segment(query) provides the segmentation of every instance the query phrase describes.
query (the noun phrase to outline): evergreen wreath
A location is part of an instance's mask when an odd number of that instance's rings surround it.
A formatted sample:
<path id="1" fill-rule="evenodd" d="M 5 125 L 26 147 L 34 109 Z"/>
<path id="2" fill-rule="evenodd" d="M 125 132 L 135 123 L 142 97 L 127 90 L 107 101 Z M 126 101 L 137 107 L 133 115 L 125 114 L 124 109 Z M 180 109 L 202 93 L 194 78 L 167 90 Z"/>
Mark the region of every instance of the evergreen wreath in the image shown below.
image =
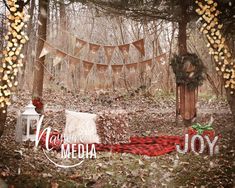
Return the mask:
<path id="1" fill-rule="evenodd" d="M 171 65 L 176 77 L 176 83 L 180 85 L 185 85 L 189 88 L 187 89 L 193 90 L 197 88 L 199 86 L 203 84 L 205 68 L 202 62 L 198 57 L 196 54 L 187 53 L 187 54 L 180 56 L 175 54 L 171 60 L 170 66 Z"/>

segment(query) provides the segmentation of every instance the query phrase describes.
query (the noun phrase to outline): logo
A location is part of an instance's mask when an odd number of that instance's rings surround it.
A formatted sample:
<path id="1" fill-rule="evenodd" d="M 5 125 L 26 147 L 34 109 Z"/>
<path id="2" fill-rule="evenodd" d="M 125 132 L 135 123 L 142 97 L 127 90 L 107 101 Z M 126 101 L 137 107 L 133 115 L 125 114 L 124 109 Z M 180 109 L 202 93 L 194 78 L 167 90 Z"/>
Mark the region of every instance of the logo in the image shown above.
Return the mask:
<path id="1" fill-rule="evenodd" d="M 42 141 L 43 139 L 44 147 L 45 148 L 42 147 L 44 153 L 47 159 L 56 166 L 62 168 L 69 168 L 76 167 L 80 165 L 84 162 L 85 159 L 92 159 L 96 158 L 96 155 L 95 144 L 81 144 L 83 143 L 82 138 L 79 138 L 71 137 L 68 135 L 62 135 L 58 133 L 56 134 L 52 134 L 52 129 L 50 126 L 41 131 L 41 126 L 42 125 L 38 126 L 36 132 L 35 147 L 37 148 L 41 140 Z M 60 150 L 56 156 L 50 154 L 54 154 L 53 150 Z M 75 164 L 64 164 L 67 163 L 71 163 L 71 161 L 77 161 L 73 163 Z M 79 143 L 77 144 L 68 144 L 70 143 Z M 60 163 L 56 161 L 58 161 L 59 159 Z"/>

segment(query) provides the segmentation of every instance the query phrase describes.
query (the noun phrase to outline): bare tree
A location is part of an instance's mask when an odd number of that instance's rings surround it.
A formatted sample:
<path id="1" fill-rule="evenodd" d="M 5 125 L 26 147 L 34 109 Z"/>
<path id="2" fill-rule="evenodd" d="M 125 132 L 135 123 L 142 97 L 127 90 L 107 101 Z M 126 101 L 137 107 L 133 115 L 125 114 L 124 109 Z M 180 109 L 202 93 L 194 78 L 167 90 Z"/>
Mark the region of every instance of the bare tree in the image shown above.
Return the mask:
<path id="1" fill-rule="evenodd" d="M 47 32 L 47 17 L 49 4 L 49 0 L 44 0 L 46 1 L 39 1 L 39 21 L 38 19 L 39 25 L 37 35 L 38 37 L 36 59 L 34 72 L 33 91 L 33 96 L 36 97 L 42 98 L 43 94 L 43 88 L 44 72 L 45 56 L 44 56 L 40 58 L 40 54 L 42 50 L 44 45 L 44 41 L 46 40 Z"/>

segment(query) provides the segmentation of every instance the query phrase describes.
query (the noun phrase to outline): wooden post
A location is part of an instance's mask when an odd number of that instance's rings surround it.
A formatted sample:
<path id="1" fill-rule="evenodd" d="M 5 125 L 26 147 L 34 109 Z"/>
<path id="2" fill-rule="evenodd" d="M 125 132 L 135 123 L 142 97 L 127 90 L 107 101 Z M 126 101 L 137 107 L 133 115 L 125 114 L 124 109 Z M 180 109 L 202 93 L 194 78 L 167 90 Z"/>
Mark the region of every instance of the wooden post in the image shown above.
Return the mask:
<path id="1" fill-rule="evenodd" d="M 180 90 L 180 107 L 179 112 L 182 117 L 184 121 L 185 126 L 187 126 L 191 125 L 191 121 L 196 115 L 196 91 L 194 90 L 189 90 L 186 85 L 181 85 L 179 86 Z M 187 6 L 185 2 L 185 1 L 182 0 L 181 3 L 181 19 L 178 24 L 179 28 L 178 41 L 178 51 L 180 56 L 182 56 L 188 53 L 187 50 L 187 32 L 186 32 L 188 20 L 187 10 Z M 176 121 L 178 121 L 178 114 L 177 117 Z M 177 103 L 176 106 L 178 105 Z"/>

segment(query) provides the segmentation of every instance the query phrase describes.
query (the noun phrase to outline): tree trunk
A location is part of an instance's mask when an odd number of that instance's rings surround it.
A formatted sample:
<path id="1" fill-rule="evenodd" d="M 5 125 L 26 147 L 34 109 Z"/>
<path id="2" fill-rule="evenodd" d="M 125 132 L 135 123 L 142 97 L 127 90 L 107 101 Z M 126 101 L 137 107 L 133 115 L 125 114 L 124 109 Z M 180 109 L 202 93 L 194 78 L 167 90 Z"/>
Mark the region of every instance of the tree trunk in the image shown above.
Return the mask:
<path id="1" fill-rule="evenodd" d="M 125 44 L 125 40 L 122 26 L 123 22 L 121 16 L 119 19 L 119 26 L 121 34 L 122 43 Z M 127 81 L 126 70 L 124 65 L 123 73 L 124 79 L 123 77 L 124 83 L 124 85 L 128 93 L 130 92 L 128 86 Z M 127 63 L 125 58 L 123 58 L 123 64 L 125 65 Z"/>
<path id="2" fill-rule="evenodd" d="M 235 94 L 234 94 L 231 95 L 230 91 L 231 93 L 230 89 L 226 89 L 227 100 L 230 107 L 231 112 L 232 112 L 234 124 L 235 126 Z"/>
<path id="3" fill-rule="evenodd" d="M 187 14 L 187 7 L 184 1 L 182 0 L 180 4 L 181 4 L 181 19 L 178 24 L 179 29 L 178 38 L 178 51 L 179 55 L 183 55 L 187 54 L 187 25 L 188 21 Z"/>
<path id="4" fill-rule="evenodd" d="M 4 126 L 6 121 L 7 113 L 3 113 L 3 110 L 5 110 L 8 108 L 0 108 L 0 137 L 1 137 L 4 131 Z M 5 27 L 3 19 L 2 18 L 1 29 L 1 37 L 3 40 L 4 36 L 4 31 Z M 1 49 L 2 51 L 4 47 L 4 43 L 2 41 L 1 45 Z M 0 74 L 0 80 L 2 80 L 2 78 L 3 74 Z M 0 67 L 2 67 L 1 65 Z"/>
<path id="5" fill-rule="evenodd" d="M 187 20 L 183 19 L 183 16 L 182 19 L 178 24 L 179 26 L 178 42 L 178 51 L 179 55 L 183 55 L 187 54 L 187 35 L 186 31 L 187 27 Z"/>
<path id="6" fill-rule="evenodd" d="M 67 38 L 65 38 L 67 37 L 67 33 L 64 32 L 67 31 L 67 19 L 66 19 L 67 17 L 66 10 L 64 2 L 64 0 L 63 0 L 59 2 L 60 19 L 60 29 L 59 29 L 62 36 L 61 41 L 62 39 L 62 43 L 61 45 L 63 49 L 64 47 L 64 51 L 65 49 L 66 51 L 68 46 L 64 46 L 66 45 Z M 66 37 L 64 36 L 66 35 Z"/>
<path id="7" fill-rule="evenodd" d="M 45 56 L 39 58 L 41 52 L 43 48 L 44 42 L 43 40 L 46 40 L 47 30 L 47 14 L 49 2 L 49 0 L 45 0 L 43 1 L 39 1 L 39 21 L 40 23 L 38 29 L 38 37 L 39 35 L 37 46 L 37 52 L 35 66 L 34 72 L 33 89 L 33 96 L 36 97 L 42 98 L 43 93 L 43 89 L 44 71 L 44 66 Z"/>
<path id="8" fill-rule="evenodd" d="M 26 62 L 25 62 L 23 67 L 22 69 L 22 73 L 19 77 L 18 80 L 19 78 L 19 83 L 18 88 L 19 92 L 22 88 L 23 90 L 24 83 L 25 83 L 27 78 L 25 78 L 26 74 L 25 71 L 26 73 L 27 67 L 25 66 L 29 66 L 29 63 L 27 62 L 30 62 L 31 54 L 33 53 L 30 53 L 32 49 L 30 49 L 30 43 L 26 43 L 24 46 L 24 54 L 27 54 L 26 58 Z M 28 23 L 27 32 L 27 36 L 30 37 L 30 33 L 32 32 L 33 24 L 33 18 L 35 7 L 35 0 L 32 0 L 30 4 L 30 8 L 29 12 L 30 18 Z"/>
<path id="9" fill-rule="evenodd" d="M 3 106 L 5 107 L 0 107 L 0 137 L 1 137 L 4 131 L 4 127 L 6 122 L 7 114 L 7 106 Z M 24 6 L 26 5 L 24 1 L 23 0 L 19 0 L 17 3 L 18 7 L 17 9 L 17 13 L 22 13 L 23 11 Z M 0 76 L 0 84 L 1 86 L 6 84 L 8 83 L 4 80 L 2 78 L 4 74 L 4 72 L 9 68 L 3 67 L 2 66 L 2 64 L 0 64 L 1 68 L 4 68 L 2 69 L 4 70 Z M 13 29 L 12 25 L 11 27 L 12 28 L 8 27 L 8 31 L 9 31 L 11 30 L 9 29 Z M 19 31 L 15 30 L 17 33 L 18 35 L 22 30 Z M 5 95 L 2 95 L 3 93 L 1 89 L 0 92 L 1 90 L 1 96 L 5 96 L 6 97 Z M 10 35 L 9 38 L 12 39 L 13 35 Z M 12 24 L 12 22 L 10 19 L 9 23 Z M 13 48 L 14 47 L 9 48 L 12 50 Z M 5 49 L 7 49 L 6 47 L 5 45 Z M 11 12 L 10 12 L 11 14 L 13 13 Z M 18 41 L 17 41 L 18 43 L 20 42 Z"/>
<path id="10" fill-rule="evenodd" d="M 231 94 L 231 90 L 230 89 L 226 89 L 226 94 L 228 103 L 233 116 L 233 123 L 235 126 L 235 93 L 233 94 Z M 235 47 L 234 49 L 235 45 L 235 38 L 233 34 L 232 33 L 226 37 L 227 43 L 228 48 L 229 46 L 229 51 L 231 52 L 232 56 L 231 60 L 234 60 L 235 58 Z M 225 81 L 223 79 L 223 78 L 220 79 L 223 81 L 221 81 L 224 87 Z M 223 90 L 223 87 L 220 89 Z"/>
<path id="11" fill-rule="evenodd" d="M 0 137 L 1 137 L 4 131 L 4 128 L 7 116 L 7 108 L 5 106 L 4 110 L 2 107 L 0 110 Z M 5 109 L 6 113 L 3 113 L 3 109 L 4 111 Z"/>
<path id="12" fill-rule="evenodd" d="M 191 125 L 191 121 L 196 115 L 196 91 L 194 90 L 189 90 L 186 85 L 181 85 L 179 86 L 180 90 L 180 114 L 182 117 L 184 121 L 184 124 L 187 126 Z M 178 41 L 178 52 L 180 56 L 187 54 L 187 25 L 188 21 L 187 14 L 187 6 L 186 6 L 184 1 L 181 1 L 181 15 L 182 15 L 181 19 L 178 24 L 179 28 Z M 177 101 L 177 112 L 175 113 L 178 113 L 178 98 Z M 177 85 L 177 89 L 178 91 L 178 87 Z M 177 120 L 178 122 L 178 118 L 177 116 Z"/>

